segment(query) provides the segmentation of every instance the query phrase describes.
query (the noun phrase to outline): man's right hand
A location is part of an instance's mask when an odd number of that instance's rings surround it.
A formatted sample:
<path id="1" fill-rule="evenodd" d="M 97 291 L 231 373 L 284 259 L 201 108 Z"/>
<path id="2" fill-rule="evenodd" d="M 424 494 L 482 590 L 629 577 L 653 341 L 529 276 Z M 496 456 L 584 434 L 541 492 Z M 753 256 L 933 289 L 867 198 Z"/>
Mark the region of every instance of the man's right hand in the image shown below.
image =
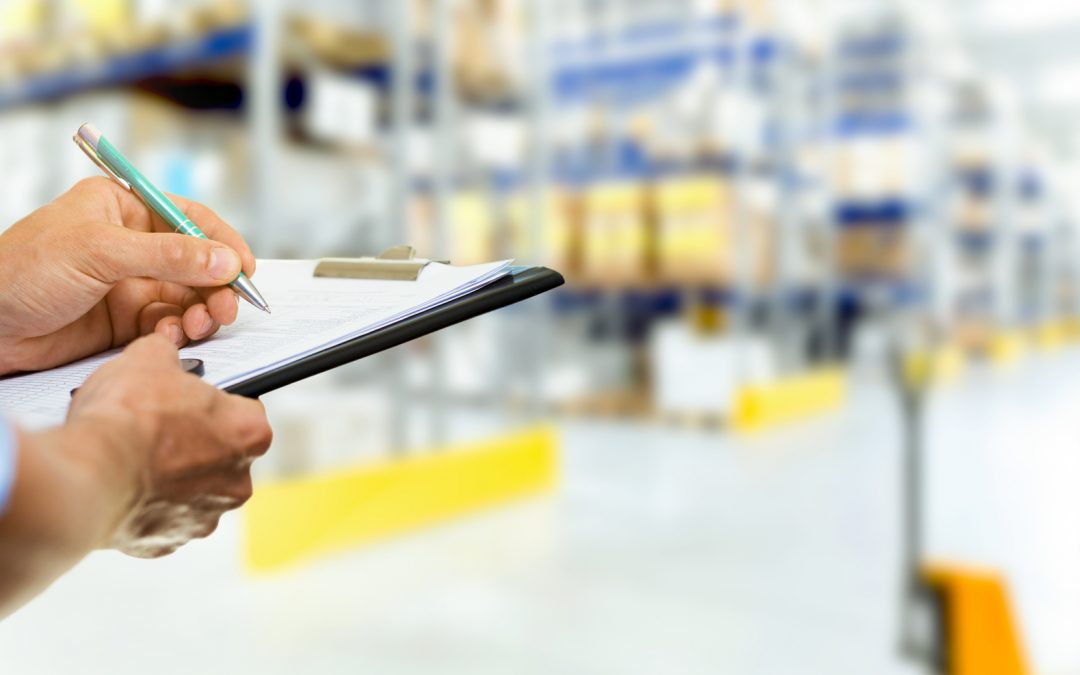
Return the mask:
<path id="1" fill-rule="evenodd" d="M 80 387 L 72 402 L 67 427 L 97 441 L 82 449 L 83 460 L 97 465 L 105 482 L 102 489 L 113 490 L 117 498 L 99 545 L 115 548 L 136 557 L 156 557 L 170 553 L 191 539 L 210 535 L 222 514 L 243 504 L 251 496 L 250 464 L 268 449 L 272 435 L 261 402 L 224 393 L 180 369 L 177 349 L 163 337 L 155 334 L 134 342 L 117 358 L 101 368 Z"/>
<path id="2" fill-rule="evenodd" d="M 173 201 L 210 239 L 203 239 L 175 233 L 131 192 L 103 177 L 86 179 L 0 234 L 0 347 L 0 375 L 14 372 L 43 370 L 129 343 L 137 337 L 155 332 L 167 336 L 176 346 L 209 337 L 222 325 L 233 323 L 238 315 L 238 297 L 227 285 L 243 270 L 249 277 L 255 272 L 255 258 L 241 236 L 205 206 L 173 195 Z"/>

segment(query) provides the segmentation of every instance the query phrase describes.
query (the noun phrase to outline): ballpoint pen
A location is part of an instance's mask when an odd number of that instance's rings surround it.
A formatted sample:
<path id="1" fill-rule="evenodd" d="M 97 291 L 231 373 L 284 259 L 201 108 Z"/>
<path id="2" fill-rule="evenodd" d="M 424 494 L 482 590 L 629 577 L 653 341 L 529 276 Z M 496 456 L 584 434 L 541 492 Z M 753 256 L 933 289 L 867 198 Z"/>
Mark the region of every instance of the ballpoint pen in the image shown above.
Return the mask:
<path id="1" fill-rule="evenodd" d="M 91 124 L 82 124 L 72 138 L 87 156 L 112 179 L 135 194 L 153 211 L 178 233 L 205 239 L 206 235 L 187 217 L 179 207 L 147 179 Z M 241 297 L 260 310 L 270 313 L 268 304 L 248 277 L 241 271 L 239 275 L 229 286 Z"/>

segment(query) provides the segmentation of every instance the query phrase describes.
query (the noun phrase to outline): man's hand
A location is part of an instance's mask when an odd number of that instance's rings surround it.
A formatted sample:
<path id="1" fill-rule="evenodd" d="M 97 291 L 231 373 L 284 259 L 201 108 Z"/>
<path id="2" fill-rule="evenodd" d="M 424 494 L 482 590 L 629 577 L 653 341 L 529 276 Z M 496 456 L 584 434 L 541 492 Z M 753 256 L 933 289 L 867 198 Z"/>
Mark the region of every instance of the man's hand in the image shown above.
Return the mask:
<path id="1" fill-rule="evenodd" d="M 88 379 L 74 397 L 66 425 L 48 431 L 19 434 L 16 482 L 5 514 L 0 519 L 0 620 L 37 594 L 94 548 L 115 548 L 140 558 L 169 554 L 190 539 L 210 535 L 224 512 L 242 505 L 251 494 L 250 463 L 270 445 L 271 433 L 260 402 L 229 395 L 182 371 L 176 348 L 161 336 L 142 337 Z"/>
<path id="2" fill-rule="evenodd" d="M 209 241 L 175 233 L 130 192 L 104 178 L 84 179 L 58 199 L 36 211 L 0 235 L 0 351 L 0 374 L 49 368 L 130 342 L 140 336 L 158 332 L 177 346 L 206 337 L 237 318 L 237 297 L 226 285 L 243 271 L 251 277 L 256 262 L 243 238 L 206 207 L 174 196 L 175 203 L 210 237 Z"/>
<path id="3" fill-rule="evenodd" d="M 182 371 L 176 348 L 158 335 L 135 341 L 121 356 L 99 369 L 76 393 L 68 416 L 68 426 L 97 431 L 108 438 L 105 475 L 124 478 L 118 493 L 125 495 L 120 516 L 102 544 L 137 557 L 155 557 L 168 554 L 191 539 L 212 534 L 223 512 L 240 507 L 251 495 L 250 464 L 268 449 L 272 436 L 261 402 L 229 395 Z"/>

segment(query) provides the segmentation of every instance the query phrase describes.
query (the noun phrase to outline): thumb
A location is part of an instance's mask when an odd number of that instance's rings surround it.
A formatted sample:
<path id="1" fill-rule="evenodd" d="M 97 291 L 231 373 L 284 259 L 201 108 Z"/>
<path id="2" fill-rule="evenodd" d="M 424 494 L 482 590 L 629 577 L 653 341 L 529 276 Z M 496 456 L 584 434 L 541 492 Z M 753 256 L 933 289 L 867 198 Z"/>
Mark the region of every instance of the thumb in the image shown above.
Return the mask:
<path id="1" fill-rule="evenodd" d="M 241 271 L 241 259 L 233 249 L 219 242 L 180 234 L 146 233 L 108 226 L 109 233 L 96 239 L 101 244 L 99 251 L 107 282 L 114 283 L 129 277 L 145 277 L 197 287 L 208 287 L 224 285 L 236 279 Z"/>

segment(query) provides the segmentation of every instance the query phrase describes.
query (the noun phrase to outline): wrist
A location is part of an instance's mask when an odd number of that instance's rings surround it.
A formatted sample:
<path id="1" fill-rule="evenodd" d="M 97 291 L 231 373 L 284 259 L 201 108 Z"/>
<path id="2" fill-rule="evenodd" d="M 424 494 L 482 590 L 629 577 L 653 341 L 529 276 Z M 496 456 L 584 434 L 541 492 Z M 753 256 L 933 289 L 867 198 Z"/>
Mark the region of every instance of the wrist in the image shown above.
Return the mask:
<path id="1" fill-rule="evenodd" d="M 81 524 L 87 539 L 83 543 L 91 548 L 106 547 L 117 529 L 142 495 L 142 456 L 139 430 L 132 420 L 124 418 L 133 416 L 118 415 L 109 417 L 83 416 L 69 420 L 65 425 L 39 435 L 41 441 L 66 465 L 73 492 L 77 497 L 86 518 Z"/>

